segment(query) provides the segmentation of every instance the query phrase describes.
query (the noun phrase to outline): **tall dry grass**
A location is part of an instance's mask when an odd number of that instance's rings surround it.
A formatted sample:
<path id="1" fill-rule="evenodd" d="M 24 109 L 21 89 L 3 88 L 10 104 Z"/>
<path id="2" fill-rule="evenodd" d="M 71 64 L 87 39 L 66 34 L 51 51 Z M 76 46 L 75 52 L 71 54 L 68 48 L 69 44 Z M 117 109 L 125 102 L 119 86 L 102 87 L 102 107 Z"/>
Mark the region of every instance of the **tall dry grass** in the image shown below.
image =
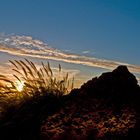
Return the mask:
<path id="1" fill-rule="evenodd" d="M 63 73 L 61 66 L 61 65 L 58 66 L 57 75 L 55 75 L 51 67 L 49 62 L 48 61 L 46 66 L 42 61 L 40 69 L 33 63 L 33 62 L 26 59 L 24 61 L 20 60 L 16 60 L 12 61 L 10 59 L 10 62 L 13 66 L 13 79 L 11 79 L 4 75 L 0 75 L 0 107 L 1 105 L 0 111 L 3 105 L 4 107 L 6 103 L 7 104 L 15 104 L 22 101 L 22 100 L 26 101 L 26 99 L 33 97 L 43 96 L 48 95 L 53 95 L 57 97 L 60 97 L 67 94 L 73 89 L 74 79 L 74 78 L 70 80 L 69 78 L 69 74 L 68 73 L 64 74 Z M 17 83 L 23 86 L 22 90 L 20 92 L 18 89 Z"/>

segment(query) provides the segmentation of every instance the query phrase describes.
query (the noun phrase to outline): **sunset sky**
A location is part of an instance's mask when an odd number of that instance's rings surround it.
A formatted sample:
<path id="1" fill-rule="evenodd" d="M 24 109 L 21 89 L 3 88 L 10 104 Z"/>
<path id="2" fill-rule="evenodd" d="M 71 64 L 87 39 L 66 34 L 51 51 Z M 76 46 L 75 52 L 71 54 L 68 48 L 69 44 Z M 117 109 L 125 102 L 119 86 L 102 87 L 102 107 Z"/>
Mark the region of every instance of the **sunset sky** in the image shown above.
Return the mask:
<path id="1" fill-rule="evenodd" d="M 95 76 L 99 75 L 103 72 L 112 70 L 121 64 L 123 65 L 127 65 L 130 71 L 133 72 L 140 80 L 140 1 L 138 0 L 21 0 L 1 0 L 0 3 L 0 74 L 10 74 L 12 73 L 9 67 L 9 60 L 28 58 L 39 65 L 42 60 L 44 62 L 49 61 L 54 69 L 60 63 L 65 72 L 69 72 L 71 76 L 75 76 L 75 81 L 79 84 Z"/>

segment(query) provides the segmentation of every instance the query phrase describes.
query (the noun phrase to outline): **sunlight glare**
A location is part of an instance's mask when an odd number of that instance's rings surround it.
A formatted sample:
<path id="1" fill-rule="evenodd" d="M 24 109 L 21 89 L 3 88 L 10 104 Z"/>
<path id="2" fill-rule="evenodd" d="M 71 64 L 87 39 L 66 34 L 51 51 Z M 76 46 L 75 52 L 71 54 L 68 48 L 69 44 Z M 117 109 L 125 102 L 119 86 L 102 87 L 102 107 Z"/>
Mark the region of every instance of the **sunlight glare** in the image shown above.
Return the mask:
<path id="1" fill-rule="evenodd" d="M 24 82 L 22 80 L 21 82 L 17 81 L 16 83 L 16 87 L 19 92 L 21 92 L 22 91 L 24 86 Z"/>

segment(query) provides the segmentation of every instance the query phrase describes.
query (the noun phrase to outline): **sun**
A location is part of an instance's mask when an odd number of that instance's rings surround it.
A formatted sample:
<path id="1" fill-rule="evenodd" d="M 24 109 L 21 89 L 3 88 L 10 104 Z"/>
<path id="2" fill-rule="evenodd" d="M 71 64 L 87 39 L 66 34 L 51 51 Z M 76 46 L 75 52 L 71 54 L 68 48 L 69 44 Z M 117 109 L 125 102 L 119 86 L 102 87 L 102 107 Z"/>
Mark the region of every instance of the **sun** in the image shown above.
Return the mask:
<path id="1" fill-rule="evenodd" d="M 16 87 L 17 91 L 21 92 L 22 91 L 24 86 L 24 82 L 23 81 L 19 82 L 21 81 L 16 81 Z"/>

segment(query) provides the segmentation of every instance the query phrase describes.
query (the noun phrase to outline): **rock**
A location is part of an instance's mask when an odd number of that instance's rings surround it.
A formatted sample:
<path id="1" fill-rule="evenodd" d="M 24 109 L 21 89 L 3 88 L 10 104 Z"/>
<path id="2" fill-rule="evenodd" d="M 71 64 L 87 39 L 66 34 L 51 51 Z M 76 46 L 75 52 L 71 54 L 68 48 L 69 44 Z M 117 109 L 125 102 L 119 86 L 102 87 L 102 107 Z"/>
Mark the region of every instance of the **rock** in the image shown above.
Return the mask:
<path id="1" fill-rule="evenodd" d="M 61 110 L 48 119 L 42 128 L 46 127 L 45 128 L 45 134 L 43 128 L 43 134 L 47 136 L 51 135 L 51 139 L 57 139 L 55 140 L 64 139 L 76 139 L 74 140 L 85 139 L 108 140 L 112 140 L 116 139 L 123 140 L 131 138 L 131 139 L 139 137 L 140 123 L 140 88 L 134 75 L 130 73 L 126 66 L 119 66 L 111 72 L 104 73 L 100 76 L 98 78 L 96 77 L 88 81 L 80 87 L 82 88 L 72 90 L 70 94 L 64 97 L 63 103 L 64 104 Z M 52 122 L 53 126 L 49 126 L 47 122 Z M 56 117 L 57 122 L 52 120 Z M 44 138 L 49 139 L 49 136 Z M 56 129 L 57 125 L 59 127 Z"/>
<path id="2" fill-rule="evenodd" d="M 125 66 L 118 66 L 116 69 L 111 72 L 104 73 L 99 77 L 94 78 L 81 86 L 79 95 L 80 94 L 82 94 L 87 96 L 91 96 L 97 98 L 107 98 L 112 99 L 110 98 L 117 100 L 121 100 L 133 102 L 137 100 L 137 98 L 140 98 L 140 92 L 139 94 L 140 89 L 137 81 L 134 75 L 128 71 L 127 67 Z"/>

